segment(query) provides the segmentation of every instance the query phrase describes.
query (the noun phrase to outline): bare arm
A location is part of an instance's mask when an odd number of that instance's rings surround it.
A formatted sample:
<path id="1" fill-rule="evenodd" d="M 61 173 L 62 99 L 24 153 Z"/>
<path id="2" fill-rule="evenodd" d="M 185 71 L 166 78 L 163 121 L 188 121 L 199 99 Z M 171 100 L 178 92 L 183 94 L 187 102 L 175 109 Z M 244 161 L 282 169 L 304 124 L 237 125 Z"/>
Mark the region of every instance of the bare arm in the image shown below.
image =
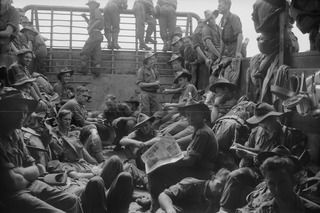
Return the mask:
<path id="1" fill-rule="evenodd" d="M 174 208 L 173 203 L 170 197 L 164 193 L 163 192 L 159 195 L 158 199 L 161 209 L 162 209 L 167 213 L 176 213 L 175 209 Z"/>
<path id="2" fill-rule="evenodd" d="M 242 56 L 241 53 L 241 49 L 243 38 L 243 34 L 241 33 L 239 33 L 237 37 L 237 46 L 236 53 L 236 57 L 241 57 Z"/>
<path id="3" fill-rule="evenodd" d="M 15 172 L 21 175 L 27 180 L 31 182 L 37 179 L 40 175 L 40 173 L 38 167 L 35 165 L 33 165 L 31 166 L 23 168 L 25 167 L 19 167 L 14 169 L 14 173 Z"/>
<path id="4" fill-rule="evenodd" d="M 216 48 L 210 39 L 206 39 L 206 45 L 213 54 L 219 58 L 220 57 L 221 57 L 220 51 Z"/>
<path id="5" fill-rule="evenodd" d="M 132 139 L 128 137 L 125 137 L 120 140 L 120 144 L 124 146 L 132 145 L 139 148 L 140 147 L 143 145 L 143 142 L 133 139 Z"/>
<path id="6" fill-rule="evenodd" d="M 147 82 L 141 82 L 137 85 L 142 88 L 151 87 L 156 87 L 160 86 L 160 82 L 158 81 L 154 81 L 156 82 L 145 83 Z"/>

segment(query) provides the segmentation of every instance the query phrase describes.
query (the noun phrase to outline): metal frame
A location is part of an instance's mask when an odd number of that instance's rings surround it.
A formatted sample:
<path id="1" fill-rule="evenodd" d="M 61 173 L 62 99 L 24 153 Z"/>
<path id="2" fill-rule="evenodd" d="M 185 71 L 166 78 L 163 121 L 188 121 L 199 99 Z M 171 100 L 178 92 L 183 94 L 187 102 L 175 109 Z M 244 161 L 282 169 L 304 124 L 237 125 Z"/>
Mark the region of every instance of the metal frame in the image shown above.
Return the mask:
<path id="1" fill-rule="evenodd" d="M 31 20 L 39 32 L 50 38 L 50 43 L 48 43 L 48 71 L 53 73 L 54 60 L 63 60 L 65 65 L 70 66 L 76 62 L 77 64 L 79 59 L 73 57 L 75 50 L 81 49 L 86 39 L 77 39 L 77 37 L 87 37 L 86 28 L 87 24 L 85 22 L 80 16 L 81 13 L 89 13 L 89 9 L 85 7 L 46 6 L 44 5 L 29 5 L 23 8 L 24 11 L 31 11 Z M 124 48 L 120 50 L 112 50 L 106 49 L 106 40 L 102 44 L 102 50 L 104 55 L 106 53 L 111 55 L 111 60 L 104 60 L 104 62 L 111 63 L 112 74 L 116 74 L 116 56 L 118 51 L 135 51 L 135 66 L 136 70 L 140 66 L 141 58 L 141 51 L 138 49 L 136 33 L 132 33 L 135 29 L 135 19 L 133 10 L 124 10 L 121 15 L 121 24 L 128 27 L 122 27 L 119 36 L 119 43 L 134 46 L 133 48 Z M 187 36 L 193 33 L 193 21 L 199 22 L 200 18 L 197 14 L 186 12 L 177 12 L 177 25 L 184 29 Z M 58 53 L 68 54 L 67 58 L 59 59 L 55 59 L 52 55 Z M 154 39 L 161 41 L 158 30 L 158 23 L 154 35 Z M 153 46 L 153 50 L 157 51 L 163 44 L 160 42 Z M 59 32 L 55 29 L 56 28 L 60 28 Z M 100 9 L 102 13 L 104 11 Z M 62 31 L 61 29 L 65 30 L 67 31 Z"/>

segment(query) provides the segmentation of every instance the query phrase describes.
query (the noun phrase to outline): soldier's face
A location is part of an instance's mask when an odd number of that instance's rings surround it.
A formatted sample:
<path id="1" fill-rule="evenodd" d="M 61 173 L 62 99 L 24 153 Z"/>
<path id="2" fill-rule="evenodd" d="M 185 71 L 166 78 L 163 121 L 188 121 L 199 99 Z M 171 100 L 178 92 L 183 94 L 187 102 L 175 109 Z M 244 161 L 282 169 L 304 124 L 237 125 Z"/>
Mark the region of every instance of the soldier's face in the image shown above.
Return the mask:
<path id="1" fill-rule="evenodd" d="M 71 124 L 72 117 L 71 113 L 69 114 L 68 114 L 61 118 L 59 123 L 60 125 L 61 126 L 65 128 L 69 128 Z"/>
<path id="2" fill-rule="evenodd" d="M 173 70 L 178 71 L 182 69 L 182 66 L 180 61 L 178 60 L 176 60 L 172 62 L 171 65 L 173 69 Z"/>
<path id="3" fill-rule="evenodd" d="M 153 56 L 149 58 L 148 61 L 148 65 L 151 66 L 155 65 L 157 60 L 156 61 L 156 57 L 154 56 Z"/>
<path id="4" fill-rule="evenodd" d="M 144 134 L 149 134 L 150 133 L 152 129 L 152 125 L 151 122 L 146 122 L 146 124 L 141 127 L 141 132 Z"/>
<path id="5" fill-rule="evenodd" d="M 220 13 L 224 13 L 229 10 L 230 5 L 224 0 L 219 0 L 218 8 L 219 12 Z"/>
<path id="6" fill-rule="evenodd" d="M 31 64 L 32 60 L 32 53 L 27 53 L 21 56 L 21 64 L 25 66 L 29 66 Z"/>
<path id="7" fill-rule="evenodd" d="M 265 174 L 265 179 L 267 184 L 270 191 L 276 199 L 286 200 L 288 195 L 290 195 L 293 193 L 294 185 L 293 177 L 286 171 L 284 170 L 276 170 L 274 171 L 270 171 Z"/>

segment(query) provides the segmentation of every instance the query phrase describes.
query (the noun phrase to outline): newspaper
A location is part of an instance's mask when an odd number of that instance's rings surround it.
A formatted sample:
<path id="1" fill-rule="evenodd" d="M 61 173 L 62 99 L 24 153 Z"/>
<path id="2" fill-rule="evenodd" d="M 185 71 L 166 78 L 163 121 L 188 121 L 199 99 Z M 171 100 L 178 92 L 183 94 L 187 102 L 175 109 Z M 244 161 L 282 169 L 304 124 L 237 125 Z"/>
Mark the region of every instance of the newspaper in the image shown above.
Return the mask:
<path id="1" fill-rule="evenodd" d="M 161 136 L 160 141 L 151 146 L 141 157 L 143 162 L 145 163 L 146 172 L 147 174 L 160 167 L 164 165 L 176 162 L 184 157 L 182 152 L 179 146 L 175 140 L 172 136 Z"/>

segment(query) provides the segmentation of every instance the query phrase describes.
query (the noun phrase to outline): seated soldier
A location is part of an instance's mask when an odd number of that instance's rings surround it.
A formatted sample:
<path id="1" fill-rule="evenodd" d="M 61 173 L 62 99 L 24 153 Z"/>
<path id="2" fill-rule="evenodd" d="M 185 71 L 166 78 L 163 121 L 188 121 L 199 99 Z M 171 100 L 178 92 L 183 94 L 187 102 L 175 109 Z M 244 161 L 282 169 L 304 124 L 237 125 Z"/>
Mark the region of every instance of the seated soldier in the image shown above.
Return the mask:
<path id="1" fill-rule="evenodd" d="M 180 89 L 181 93 L 179 97 L 178 103 L 165 103 L 164 106 L 166 108 L 179 107 L 183 107 L 188 102 L 186 101 L 197 100 L 198 95 L 197 90 L 194 85 L 190 83 L 191 77 L 192 77 L 190 73 L 187 71 L 181 71 L 179 72 L 178 72 L 174 80 L 174 84 L 177 84 Z"/>
<path id="2" fill-rule="evenodd" d="M 223 78 L 219 79 L 214 83 L 210 86 L 210 91 L 214 93 L 213 95 L 214 97 L 211 112 L 211 122 L 213 123 L 219 118 L 229 112 L 232 107 L 237 103 L 236 96 L 236 85 Z"/>
<path id="3" fill-rule="evenodd" d="M 11 5 L 13 1 L 9 0 L 3 0 L 1 1 L 0 2 L 0 21 L 1 19 L 0 28 L 0 66 L 3 65 L 7 67 L 11 66 L 9 65 L 15 60 L 9 56 L 10 47 L 10 43 L 15 37 L 18 34 L 19 30 L 19 14 L 16 9 Z"/>
<path id="4" fill-rule="evenodd" d="M 194 127 L 194 132 L 191 143 L 189 145 L 183 159 L 171 164 L 168 164 L 158 168 L 148 174 L 150 192 L 154 203 L 158 196 L 163 190 L 171 185 L 175 184 L 183 178 L 188 177 L 193 177 L 201 179 L 209 179 L 212 171 L 215 169 L 215 162 L 218 152 L 218 146 L 214 134 L 211 129 L 205 123 L 210 121 L 210 110 L 205 104 L 200 103 L 198 104 L 193 104 L 185 106 L 181 109 L 185 114 L 190 125 Z"/>
<path id="5" fill-rule="evenodd" d="M 168 213 L 183 212 L 191 212 L 189 213 L 198 212 L 217 212 L 220 206 L 219 202 L 227 177 L 230 172 L 225 169 L 220 169 L 211 179 L 207 180 L 200 180 L 193 178 L 186 178 L 181 181 L 175 185 L 171 186 L 159 195 L 159 200 L 160 206 L 164 212 Z"/>
<path id="6" fill-rule="evenodd" d="M 34 92 L 33 88 L 34 82 L 37 80 L 34 78 L 29 78 L 25 75 L 22 73 L 17 73 L 15 76 L 15 83 L 11 84 L 11 86 L 15 88 L 21 92 L 23 96 L 27 99 L 34 100 L 38 101 L 38 105 L 36 111 L 39 112 L 47 112 L 49 108 L 50 104 L 49 102 L 42 99 L 36 99 L 40 96 L 37 96 Z M 12 73 L 10 72 L 8 73 L 10 79 L 12 77 Z"/>
<path id="7" fill-rule="evenodd" d="M 9 84 L 10 86 L 14 84 L 17 80 L 17 76 L 21 76 L 24 75 L 28 78 L 32 78 L 32 76 L 29 71 L 28 68 L 30 65 L 32 61 L 33 57 L 33 52 L 29 49 L 22 49 L 17 52 L 17 60 L 15 63 L 11 64 L 8 70 L 8 78 Z M 43 96 L 41 94 L 40 90 L 38 86 L 35 82 L 33 82 L 31 91 L 32 96 L 35 100 L 39 100 L 40 99 L 44 100 Z"/>
<path id="8" fill-rule="evenodd" d="M 258 194 L 256 192 L 257 199 L 260 199 L 260 203 L 256 202 L 257 206 L 253 209 L 250 209 L 250 213 L 252 211 L 260 213 L 261 212 L 287 212 L 298 213 L 307 212 L 304 206 L 304 201 L 294 192 L 296 184 L 298 183 L 297 176 L 300 167 L 297 159 L 291 157 L 281 156 L 274 156 L 266 159 L 261 166 L 260 169 L 264 177 L 264 181 L 267 189 L 261 189 L 265 191 L 263 196 L 257 196 Z M 249 209 L 245 208 L 238 212 L 248 212 Z"/>
<path id="9" fill-rule="evenodd" d="M 90 178 L 100 173 L 102 169 L 102 165 L 94 166 L 99 163 L 90 155 L 84 146 L 80 143 L 79 139 L 80 131 L 71 131 L 71 122 L 72 112 L 68 110 L 60 110 L 57 117 L 57 122 L 58 126 L 52 129 L 53 136 L 50 145 L 53 160 L 59 160 L 62 164 L 62 169 L 67 171 L 69 176 L 77 179 L 80 178 Z M 101 150 L 102 152 L 101 143 L 100 145 Z"/>
<path id="10" fill-rule="evenodd" d="M 71 124 L 72 124 L 78 127 L 82 127 L 93 123 L 88 120 L 87 121 L 88 115 L 88 113 L 85 107 L 85 104 L 91 97 L 88 92 L 90 91 L 87 88 L 83 86 L 79 86 L 78 88 L 77 86 L 75 97 L 66 102 L 61 108 L 60 110 L 70 110 L 72 113 L 72 119 Z"/>
<path id="11" fill-rule="evenodd" d="M 152 145 L 156 142 L 158 141 L 156 137 L 158 136 L 157 132 L 153 129 L 152 124 L 155 118 L 154 117 L 150 117 L 142 113 L 138 116 L 136 127 L 135 125 L 134 130 L 134 131 L 127 136 L 122 138 L 120 141 L 120 144 L 125 147 L 128 152 L 128 158 L 131 159 L 135 159 L 137 167 L 141 170 L 145 170 L 144 168 L 144 164 L 141 159 L 141 155 Z"/>
<path id="12" fill-rule="evenodd" d="M 1 199 L 1 208 L 4 207 L 6 212 L 72 212 L 76 213 L 81 211 L 79 199 L 73 195 L 65 193 L 52 187 L 41 181 L 36 180 L 46 172 L 44 165 L 34 163 L 34 159 L 29 154 L 23 140 L 21 129 L 23 122 L 29 113 L 33 112 L 37 106 L 37 102 L 33 100 L 24 99 L 20 92 L 9 88 L 1 90 L 0 107 L 0 158 L 2 163 L 1 168 L 3 172 L 1 176 L 4 180 L 0 182 L 1 184 L 1 193 L 7 193 Z"/>
<path id="13" fill-rule="evenodd" d="M 57 75 L 58 82 L 54 84 L 54 86 L 53 87 L 55 92 L 59 94 L 60 98 L 60 101 L 62 105 L 66 103 L 69 100 L 73 98 L 74 98 L 74 88 L 70 85 L 69 84 L 70 79 L 73 74 L 74 71 L 67 68 L 63 68 L 65 69 L 60 70 L 58 74 Z"/>
<path id="14" fill-rule="evenodd" d="M 249 150 L 255 153 L 259 153 L 265 151 L 270 151 L 274 148 L 279 145 L 283 145 L 288 148 L 292 148 L 288 137 L 290 133 L 287 131 L 285 129 L 279 121 L 278 118 L 284 113 L 276 112 L 272 106 L 266 103 L 260 103 L 255 106 L 254 116 L 253 116 L 247 120 L 247 123 L 251 125 L 259 125 L 252 130 L 248 140 L 245 144 L 245 147 Z M 249 167 L 253 165 L 253 160 L 254 160 L 253 156 L 240 151 L 236 153 L 243 158 L 242 163 L 241 161 L 240 166 L 245 166 Z"/>

